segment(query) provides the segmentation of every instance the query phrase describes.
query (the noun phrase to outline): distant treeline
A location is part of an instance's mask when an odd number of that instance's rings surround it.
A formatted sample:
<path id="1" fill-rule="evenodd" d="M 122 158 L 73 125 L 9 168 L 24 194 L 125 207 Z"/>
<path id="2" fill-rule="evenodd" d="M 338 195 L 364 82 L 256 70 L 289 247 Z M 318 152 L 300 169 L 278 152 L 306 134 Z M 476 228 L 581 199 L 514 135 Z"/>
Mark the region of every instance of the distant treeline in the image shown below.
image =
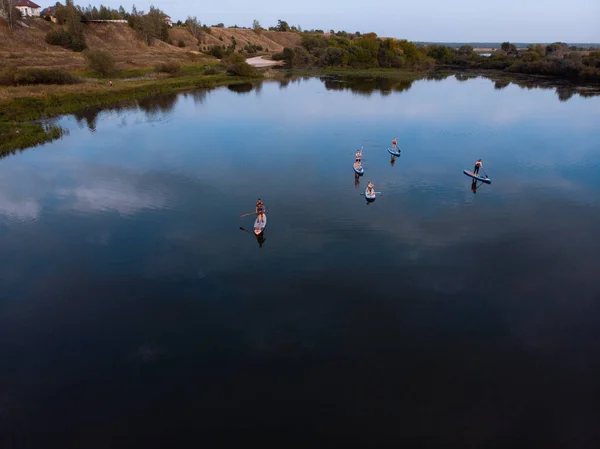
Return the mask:
<path id="1" fill-rule="evenodd" d="M 600 51 L 579 51 L 564 43 L 529 45 L 526 50 L 519 50 L 515 44 L 504 42 L 489 58 L 475 53 L 472 45 L 463 45 L 457 49 L 442 45 L 419 46 L 406 40 L 384 39 L 378 38 L 375 33 L 363 34 L 341 33 L 327 37 L 320 34 L 306 34 L 302 36 L 301 45 L 295 49 L 287 48 L 280 54 L 274 55 L 274 59 L 285 61 L 287 68 L 330 67 L 371 68 L 405 68 L 413 70 L 430 70 L 436 67 L 487 69 L 503 70 L 507 72 L 558 77 L 577 82 L 600 82 Z"/>
<path id="2" fill-rule="evenodd" d="M 502 43 L 498 42 L 464 42 L 460 43 L 450 42 L 422 42 L 414 42 L 419 46 L 424 46 L 441 45 L 457 49 L 465 45 L 469 45 L 475 48 L 482 48 L 501 49 Z M 600 43 L 570 43 L 569 46 L 572 50 L 589 50 L 600 49 Z M 522 43 L 514 42 L 513 44 L 518 48 L 527 48 L 531 45 L 535 45 L 537 43 Z M 546 43 L 541 43 L 542 46 L 550 45 L 550 42 Z"/>
<path id="3" fill-rule="evenodd" d="M 90 6 L 83 8 L 74 4 L 73 0 L 66 0 L 65 6 L 56 2 L 53 14 L 58 24 L 63 25 L 65 29 L 51 30 L 46 36 L 46 42 L 52 45 L 57 45 L 77 51 L 84 51 L 87 47 L 83 34 L 86 20 L 127 20 L 130 26 L 138 32 L 149 46 L 155 39 L 169 41 L 167 15 L 159 9 L 151 6 L 148 14 L 138 10 L 133 6 L 131 13 L 126 12 L 122 6 L 117 10 L 102 5 L 98 8 Z M 46 20 L 50 20 L 50 16 L 46 16 Z"/>
<path id="4" fill-rule="evenodd" d="M 485 57 L 473 52 L 473 47 L 469 45 L 464 45 L 457 50 L 443 45 L 432 45 L 424 48 L 429 56 L 435 59 L 438 66 L 455 67 L 477 69 L 488 69 L 501 70 L 512 73 L 549 76 L 567 79 L 576 82 L 600 82 L 600 50 L 590 51 L 573 50 L 571 46 L 559 42 L 548 45 L 536 44 L 530 44 L 525 51 L 519 50 L 515 44 L 507 42 L 501 44 L 500 49 L 493 52 L 491 56 Z"/>

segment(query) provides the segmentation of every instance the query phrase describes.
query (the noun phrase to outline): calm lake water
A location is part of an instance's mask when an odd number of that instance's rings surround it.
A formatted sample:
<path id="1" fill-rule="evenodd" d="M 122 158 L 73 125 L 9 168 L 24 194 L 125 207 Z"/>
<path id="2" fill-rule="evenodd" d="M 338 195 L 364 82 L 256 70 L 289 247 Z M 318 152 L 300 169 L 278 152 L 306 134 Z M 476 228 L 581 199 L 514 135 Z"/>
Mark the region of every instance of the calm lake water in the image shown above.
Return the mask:
<path id="1" fill-rule="evenodd" d="M 485 447 L 593 448 L 600 437 L 600 97 L 585 98 L 564 89 L 528 89 L 482 79 L 451 78 L 403 84 L 382 79 L 356 83 L 313 78 L 163 96 L 104 110 L 63 117 L 57 122 L 71 132 L 62 140 L 0 159 L 0 447 L 163 448 L 261 444 L 280 447 L 311 445 Z M 251 211 L 258 196 L 264 200 L 269 218 L 263 240 L 241 229 L 252 230 L 253 217 L 238 218 Z M 473 191 L 471 180 L 463 174 L 480 157 L 492 182 Z M 363 145 L 365 176 L 356 182 L 352 167 L 355 149 Z M 361 194 L 370 180 L 382 194 L 369 205 Z M 386 151 L 395 135 L 403 154 L 394 160 Z"/>

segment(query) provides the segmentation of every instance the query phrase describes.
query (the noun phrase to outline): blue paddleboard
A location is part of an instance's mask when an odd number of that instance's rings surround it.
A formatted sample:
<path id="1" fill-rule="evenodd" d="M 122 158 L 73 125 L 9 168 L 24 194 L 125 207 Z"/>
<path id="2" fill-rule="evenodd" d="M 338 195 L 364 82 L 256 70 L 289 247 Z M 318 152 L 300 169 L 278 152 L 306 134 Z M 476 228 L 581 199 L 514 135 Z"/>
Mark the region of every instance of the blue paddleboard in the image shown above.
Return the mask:
<path id="1" fill-rule="evenodd" d="M 469 170 L 463 170 L 464 174 L 472 178 L 485 183 L 490 184 L 491 184 L 491 179 L 487 177 L 483 177 L 476 174 Z"/>

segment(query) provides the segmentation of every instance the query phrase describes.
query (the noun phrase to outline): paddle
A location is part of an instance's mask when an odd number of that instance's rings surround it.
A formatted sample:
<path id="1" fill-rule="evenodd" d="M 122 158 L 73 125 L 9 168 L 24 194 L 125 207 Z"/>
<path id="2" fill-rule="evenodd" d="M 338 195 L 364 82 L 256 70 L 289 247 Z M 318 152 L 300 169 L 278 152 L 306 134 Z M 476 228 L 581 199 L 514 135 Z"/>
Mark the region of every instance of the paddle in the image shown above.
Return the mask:
<path id="1" fill-rule="evenodd" d="M 240 217 L 240 219 L 244 217 L 249 215 L 256 214 L 256 212 L 251 212 L 243 214 Z"/>
<path id="2" fill-rule="evenodd" d="M 381 194 L 384 192 L 373 192 L 376 194 Z M 361 191 L 360 195 L 364 195 L 366 193 L 362 192 Z"/>
<path id="3" fill-rule="evenodd" d="M 483 168 L 482 166 L 481 169 L 486 177 L 487 178 L 489 179 L 489 177 Z"/>

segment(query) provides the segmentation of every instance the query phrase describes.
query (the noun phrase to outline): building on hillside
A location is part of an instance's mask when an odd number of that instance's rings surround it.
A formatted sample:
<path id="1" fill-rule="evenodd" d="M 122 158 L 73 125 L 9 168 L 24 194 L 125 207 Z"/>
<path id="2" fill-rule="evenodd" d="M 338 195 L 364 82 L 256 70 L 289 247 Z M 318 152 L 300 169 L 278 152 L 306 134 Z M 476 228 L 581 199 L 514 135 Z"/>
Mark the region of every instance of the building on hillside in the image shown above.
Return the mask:
<path id="1" fill-rule="evenodd" d="M 171 17 L 167 16 L 165 18 L 165 22 L 166 22 L 168 26 L 172 27 L 173 25 L 173 23 Z"/>
<path id="2" fill-rule="evenodd" d="M 55 23 L 57 22 L 56 15 L 55 17 L 56 11 L 56 6 L 50 6 L 41 10 L 40 15 L 43 17 L 49 17 L 52 22 Z"/>
<path id="3" fill-rule="evenodd" d="M 40 17 L 40 6 L 36 4 L 29 0 L 18 0 L 14 3 L 15 8 L 19 9 L 23 17 Z"/>

